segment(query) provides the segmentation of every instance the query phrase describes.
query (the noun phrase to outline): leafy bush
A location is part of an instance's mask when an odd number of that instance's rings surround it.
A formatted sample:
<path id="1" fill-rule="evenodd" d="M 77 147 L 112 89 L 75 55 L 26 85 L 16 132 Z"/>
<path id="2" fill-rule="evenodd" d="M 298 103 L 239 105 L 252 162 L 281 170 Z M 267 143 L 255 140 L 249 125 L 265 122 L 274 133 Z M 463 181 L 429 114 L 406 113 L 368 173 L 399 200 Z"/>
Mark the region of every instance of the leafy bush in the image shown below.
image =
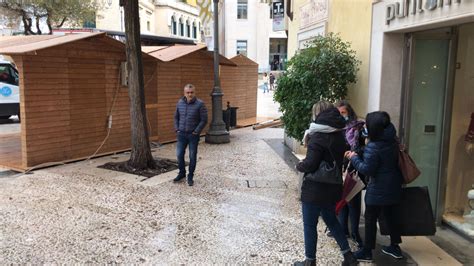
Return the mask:
<path id="1" fill-rule="evenodd" d="M 356 82 L 356 75 L 360 61 L 357 60 L 355 51 L 351 50 L 350 43 L 343 41 L 337 34 L 329 33 L 326 37 L 320 36 L 308 44 L 305 49 L 298 52 L 288 63 L 288 69 L 277 81 L 277 88 L 274 95 L 274 100 L 280 103 L 280 108 L 283 114 L 282 119 L 285 125 L 285 131 L 289 136 L 299 140 L 303 138 L 304 131 L 307 129 L 311 118 L 311 112 L 313 104 L 321 100 L 326 100 L 332 102 L 345 98 L 348 85 Z"/>

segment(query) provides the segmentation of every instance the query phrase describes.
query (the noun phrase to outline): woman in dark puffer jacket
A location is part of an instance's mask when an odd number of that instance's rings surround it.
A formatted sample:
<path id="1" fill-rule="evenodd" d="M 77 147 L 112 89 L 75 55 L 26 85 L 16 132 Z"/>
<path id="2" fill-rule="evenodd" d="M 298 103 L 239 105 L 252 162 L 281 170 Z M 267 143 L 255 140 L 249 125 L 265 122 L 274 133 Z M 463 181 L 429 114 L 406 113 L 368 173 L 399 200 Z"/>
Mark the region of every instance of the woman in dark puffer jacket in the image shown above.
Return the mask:
<path id="1" fill-rule="evenodd" d="M 344 257 L 343 265 L 355 265 L 357 262 L 351 251 L 347 240 L 335 214 L 335 203 L 341 199 L 342 189 L 342 176 L 341 179 L 341 184 L 332 184 L 315 182 L 308 180 L 303 180 L 301 191 L 302 210 L 303 214 L 305 251 L 306 261 L 294 263 L 297 265 L 315 265 L 316 258 L 317 230 L 318 219 L 320 215 L 332 233 L 338 244 Z M 301 172 L 308 173 L 316 171 L 323 160 L 331 164 L 335 161 L 337 167 L 342 168 L 344 153 L 347 149 L 344 136 L 345 121 L 337 109 L 330 103 L 322 101 L 314 105 L 313 110 L 313 117 L 314 121 L 307 132 L 307 151 L 306 158 L 297 164 L 296 169 Z"/>
<path id="2" fill-rule="evenodd" d="M 354 151 L 348 154 L 352 164 L 360 173 L 370 177 L 366 190 L 365 201 L 366 206 L 365 215 L 365 240 L 364 247 L 353 255 L 360 261 L 364 261 L 368 262 L 372 261 L 372 251 L 375 247 L 376 235 L 376 224 L 382 212 L 387 218 L 388 223 L 389 221 L 391 245 L 383 248 L 382 252 L 400 260 L 403 256 L 399 245 L 401 241 L 398 216 L 397 211 L 397 206 L 400 202 L 402 182 L 403 178 L 398 166 L 398 143 L 396 137 L 396 131 L 394 126 L 390 121 L 390 116 L 385 112 L 379 111 L 370 113 L 366 117 L 366 124 L 369 141 L 364 150 L 363 157 L 359 156 Z"/>

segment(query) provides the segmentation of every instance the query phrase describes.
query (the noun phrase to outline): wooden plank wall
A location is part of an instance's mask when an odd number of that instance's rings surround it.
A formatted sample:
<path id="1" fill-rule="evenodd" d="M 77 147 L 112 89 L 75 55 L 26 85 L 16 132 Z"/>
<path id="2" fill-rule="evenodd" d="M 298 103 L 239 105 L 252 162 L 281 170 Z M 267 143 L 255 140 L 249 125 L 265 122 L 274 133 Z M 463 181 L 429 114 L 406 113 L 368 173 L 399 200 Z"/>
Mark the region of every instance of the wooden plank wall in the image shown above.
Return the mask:
<path id="1" fill-rule="evenodd" d="M 37 51 L 37 55 L 25 56 L 14 59 L 19 63 L 20 77 L 22 128 L 22 167 L 28 168 L 42 163 L 71 160 L 87 157 L 93 154 L 107 136 L 107 119 L 115 93 L 117 94 L 112 115 L 113 124 L 109 137 L 98 154 L 130 148 L 130 125 L 128 89 L 118 86 L 119 63 L 125 60 L 124 50 L 104 41 L 104 37 L 82 40 L 48 49 Z M 145 72 L 149 74 L 155 69 L 155 60 L 145 63 Z"/>
<path id="2" fill-rule="evenodd" d="M 256 117 L 257 111 L 258 64 L 243 56 L 236 56 L 230 60 L 237 64 L 237 67 L 229 66 L 221 66 L 221 85 L 224 93 L 223 102 L 224 109 L 228 101 L 232 107 L 240 107 L 237 111 L 237 119 L 243 119 Z"/>
<path id="3" fill-rule="evenodd" d="M 212 117 L 212 107 L 210 94 L 213 87 L 213 64 L 212 59 L 209 59 L 199 51 L 170 62 L 158 62 L 157 80 L 158 112 L 159 119 L 158 122 L 158 130 L 157 135 L 152 135 L 152 140 L 156 140 L 163 143 L 174 141 L 176 140 L 176 135 L 174 129 L 174 115 L 177 102 L 183 95 L 183 89 L 186 84 L 191 83 L 196 87 L 196 96 L 205 102 L 208 112 L 208 124 L 203 133 L 207 132 L 208 125 L 210 124 Z"/>
<path id="4" fill-rule="evenodd" d="M 130 117 L 128 89 L 119 85 L 119 72 L 120 62 L 125 61 L 125 50 L 103 36 L 79 41 L 39 51 L 34 55 L 14 56 L 20 72 L 21 108 L 21 147 L 22 167 L 26 169 L 43 163 L 65 161 L 85 158 L 93 154 L 107 136 L 107 115 L 112 109 L 112 128 L 107 140 L 98 154 L 130 149 Z M 146 106 L 151 140 L 164 143 L 176 140 L 173 122 L 176 103 L 183 94 L 183 86 L 189 82 L 196 86 L 196 95 L 205 102 L 208 109 L 208 125 L 202 133 L 206 132 L 212 118 L 211 94 L 213 87 L 213 61 L 202 50 L 170 62 L 163 62 L 144 56 Z M 240 63 L 239 67 L 221 66 L 221 81 L 224 94 L 223 109 L 226 105 L 226 101 L 230 101 L 232 106 L 239 106 L 238 119 L 256 117 L 257 83 L 257 64 Z"/>

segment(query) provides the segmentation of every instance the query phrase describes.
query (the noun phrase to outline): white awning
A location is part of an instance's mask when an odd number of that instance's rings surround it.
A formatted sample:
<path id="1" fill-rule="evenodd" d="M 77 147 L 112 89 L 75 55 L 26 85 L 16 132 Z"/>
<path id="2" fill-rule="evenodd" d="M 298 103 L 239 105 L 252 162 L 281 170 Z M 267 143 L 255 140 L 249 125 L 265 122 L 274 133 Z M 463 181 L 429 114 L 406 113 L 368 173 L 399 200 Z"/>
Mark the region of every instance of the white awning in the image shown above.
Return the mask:
<path id="1" fill-rule="evenodd" d="M 285 31 L 273 31 L 271 32 L 270 33 L 269 38 L 280 38 L 287 39 L 287 35 Z"/>

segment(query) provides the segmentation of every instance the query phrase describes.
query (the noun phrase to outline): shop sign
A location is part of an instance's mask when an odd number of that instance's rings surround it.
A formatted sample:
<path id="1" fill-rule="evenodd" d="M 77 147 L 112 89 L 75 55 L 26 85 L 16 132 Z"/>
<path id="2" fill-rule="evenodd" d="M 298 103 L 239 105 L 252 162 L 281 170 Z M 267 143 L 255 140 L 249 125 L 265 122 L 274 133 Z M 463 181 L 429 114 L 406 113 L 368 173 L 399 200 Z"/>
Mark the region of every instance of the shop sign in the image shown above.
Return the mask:
<path id="1" fill-rule="evenodd" d="M 460 4 L 462 0 L 402 0 L 395 3 L 390 4 L 386 5 L 386 15 L 385 22 L 386 20 L 386 25 L 390 25 L 390 22 L 396 19 L 401 19 L 410 16 L 416 16 L 416 15 L 424 12 L 425 10 L 430 11 L 447 6 L 451 6 L 453 4 Z"/>
<path id="2" fill-rule="evenodd" d="M 328 16 L 328 0 L 310 0 L 308 3 L 300 7 L 300 29 L 302 29 L 317 23 L 327 20 Z"/>
<path id="3" fill-rule="evenodd" d="M 273 29 L 272 27 L 273 31 L 281 31 L 285 30 L 285 12 L 283 0 L 276 1 L 274 0 L 272 3 L 273 21 L 273 25 L 272 23 Z"/>

